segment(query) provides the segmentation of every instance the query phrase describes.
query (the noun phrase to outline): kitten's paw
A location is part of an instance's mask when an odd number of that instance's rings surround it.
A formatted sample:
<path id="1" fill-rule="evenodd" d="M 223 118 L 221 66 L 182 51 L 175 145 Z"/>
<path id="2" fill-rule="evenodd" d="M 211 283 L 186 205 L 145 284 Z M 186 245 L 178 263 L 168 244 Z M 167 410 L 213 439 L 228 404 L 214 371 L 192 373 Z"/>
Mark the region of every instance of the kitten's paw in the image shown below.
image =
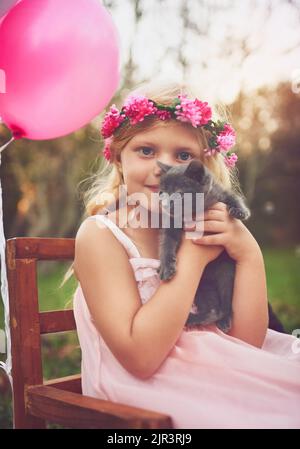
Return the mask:
<path id="1" fill-rule="evenodd" d="M 246 208 L 244 209 L 243 209 L 236 207 L 231 207 L 229 210 L 229 215 L 233 217 L 242 220 L 247 220 L 250 216 L 251 215 L 250 210 Z"/>
<path id="2" fill-rule="evenodd" d="M 158 269 L 159 275 L 161 280 L 168 280 L 172 278 L 175 275 L 176 271 L 176 265 L 174 264 L 166 264 L 168 265 L 163 265 Z"/>

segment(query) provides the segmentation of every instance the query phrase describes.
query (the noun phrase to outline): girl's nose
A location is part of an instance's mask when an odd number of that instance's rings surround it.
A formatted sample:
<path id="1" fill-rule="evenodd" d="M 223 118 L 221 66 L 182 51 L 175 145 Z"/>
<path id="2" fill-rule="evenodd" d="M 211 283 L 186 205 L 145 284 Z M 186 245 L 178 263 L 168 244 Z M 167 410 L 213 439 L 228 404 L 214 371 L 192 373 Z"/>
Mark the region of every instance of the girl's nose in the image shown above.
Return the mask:
<path id="1" fill-rule="evenodd" d="M 155 163 L 155 165 L 154 170 L 155 174 L 161 174 L 173 165 L 174 165 L 174 161 L 173 163 L 170 157 L 166 157 L 164 158 L 160 158 L 159 161 L 161 163 L 167 167 L 160 167 L 156 160 Z"/>
<path id="2" fill-rule="evenodd" d="M 157 175 L 161 175 L 161 171 L 162 171 L 160 167 L 155 163 L 154 166 L 154 174 Z"/>

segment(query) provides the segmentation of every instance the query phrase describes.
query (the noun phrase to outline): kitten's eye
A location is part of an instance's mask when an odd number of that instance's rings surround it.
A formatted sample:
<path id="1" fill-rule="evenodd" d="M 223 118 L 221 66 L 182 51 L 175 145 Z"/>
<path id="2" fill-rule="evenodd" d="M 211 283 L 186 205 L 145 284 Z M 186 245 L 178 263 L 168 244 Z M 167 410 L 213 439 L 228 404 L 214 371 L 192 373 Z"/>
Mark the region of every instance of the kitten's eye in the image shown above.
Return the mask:
<path id="1" fill-rule="evenodd" d="M 145 156 L 149 156 L 150 155 L 149 152 L 150 150 L 150 153 L 153 152 L 153 149 L 149 147 L 141 147 L 138 149 L 138 153 L 139 153 Z M 144 151 L 146 150 L 146 155 Z"/>
<path id="2" fill-rule="evenodd" d="M 181 152 L 177 154 L 179 155 L 183 155 L 183 158 L 181 160 L 185 161 L 189 160 L 189 156 L 191 158 L 193 158 L 193 155 L 190 153 L 186 151 L 181 151 Z"/>

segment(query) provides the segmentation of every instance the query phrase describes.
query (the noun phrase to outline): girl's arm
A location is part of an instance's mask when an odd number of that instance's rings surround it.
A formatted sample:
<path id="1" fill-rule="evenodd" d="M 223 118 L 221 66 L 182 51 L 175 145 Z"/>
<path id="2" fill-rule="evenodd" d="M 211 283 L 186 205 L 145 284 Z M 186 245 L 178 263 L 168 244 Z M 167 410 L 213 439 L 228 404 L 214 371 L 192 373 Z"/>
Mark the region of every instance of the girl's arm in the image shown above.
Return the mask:
<path id="1" fill-rule="evenodd" d="M 202 248 L 192 244 L 190 239 L 183 238 L 182 242 L 177 254 L 177 267 L 175 276 L 170 280 L 162 283 L 150 300 L 137 310 L 132 322 L 131 334 L 140 362 L 141 370 L 146 378 L 150 376 L 158 369 L 174 346 L 182 331 L 190 312 L 199 283 L 204 270 L 207 264 L 218 256 L 223 251 L 223 247 L 219 246 L 208 248 Z"/>
<path id="2" fill-rule="evenodd" d="M 233 299 L 233 315 L 232 326 L 228 335 L 238 338 L 248 343 L 260 348 L 264 341 L 266 334 L 269 320 L 268 313 L 268 307 L 266 279 L 264 263 L 262 253 L 258 247 L 256 251 L 246 256 L 236 263 L 236 272 L 234 284 Z"/>

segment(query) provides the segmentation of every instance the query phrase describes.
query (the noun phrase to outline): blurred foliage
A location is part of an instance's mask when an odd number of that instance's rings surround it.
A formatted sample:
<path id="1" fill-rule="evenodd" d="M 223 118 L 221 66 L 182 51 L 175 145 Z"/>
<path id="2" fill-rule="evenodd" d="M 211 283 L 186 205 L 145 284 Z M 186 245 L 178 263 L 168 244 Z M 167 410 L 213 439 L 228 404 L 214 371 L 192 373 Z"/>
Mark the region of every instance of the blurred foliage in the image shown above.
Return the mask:
<path id="1" fill-rule="evenodd" d="M 282 83 L 274 88 L 265 88 L 259 89 L 253 98 L 241 93 L 238 99 L 232 106 L 233 121 L 238 133 L 237 151 L 240 157 L 238 164 L 240 181 L 248 203 L 253 214 L 247 225 L 260 244 L 265 245 L 285 246 L 300 243 L 300 131 L 300 95 L 293 92 L 289 83 Z"/>
<path id="2" fill-rule="evenodd" d="M 100 150 L 100 138 L 92 133 L 96 131 L 91 124 L 69 136 L 47 141 L 31 141 L 24 139 L 15 142 L 4 152 L 2 157 L 1 176 L 3 192 L 4 226 L 7 239 L 14 236 L 57 237 L 63 237 L 73 235 L 83 212 L 83 205 L 79 198 L 78 183 L 90 176 L 93 170 L 92 165 L 96 163 L 98 154 Z M 2 140 L 6 140 L 2 134 Z"/>

